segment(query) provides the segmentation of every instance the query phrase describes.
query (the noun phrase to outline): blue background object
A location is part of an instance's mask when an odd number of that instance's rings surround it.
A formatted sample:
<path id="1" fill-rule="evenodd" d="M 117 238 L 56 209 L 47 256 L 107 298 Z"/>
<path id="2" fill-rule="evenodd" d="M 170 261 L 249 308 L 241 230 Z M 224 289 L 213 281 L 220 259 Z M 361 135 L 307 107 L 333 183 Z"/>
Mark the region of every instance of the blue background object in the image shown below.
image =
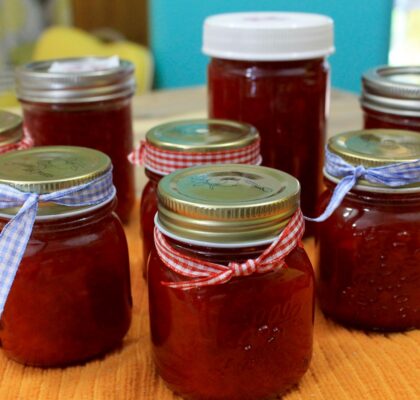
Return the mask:
<path id="1" fill-rule="evenodd" d="M 203 20 L 210 15 L 228 12 L 253 11 L 299 11 L 326 14 L 335 20 L 335 41 L 336 53 L 329 58 L 332 66 L 332 83 L 334 87 L 360 92 L 360 75 L 368 69 L 378 65 L 387 64 L 388 60 L 391 15 L 393 0 L 387 0 L 234 0 L 151 0 L 149 4 L 150 20 L 150 45 L 156 61 L 156 88 L 170 88 L 205 84 L 208 58 L 201 53 Z"/>

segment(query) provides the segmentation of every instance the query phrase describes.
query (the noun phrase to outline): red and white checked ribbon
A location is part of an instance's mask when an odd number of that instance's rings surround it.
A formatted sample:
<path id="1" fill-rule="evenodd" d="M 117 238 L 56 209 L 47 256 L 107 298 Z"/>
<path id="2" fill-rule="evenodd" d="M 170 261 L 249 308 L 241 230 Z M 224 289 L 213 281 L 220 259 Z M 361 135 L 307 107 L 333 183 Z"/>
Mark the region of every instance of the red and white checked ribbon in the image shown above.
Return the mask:
<path id="1" fill-rule="evenodd" d="M 250 259 L 242 263 L 229 262 L 228 266 L 209 262 L 188 256 L 177 250 L 170 245 L 162 233 L 155 227 L 154 233 L 156 249 L 161 259 L 166 266 L 173 271 L 192 280 L 176 282 L 162 282 L 163 284 L 173 288 L 187 290 L 204 286 L 223 284 L 235 277 L 249 276 L 255 273 L 260 274 L 281 269 L 285 266 L 285 257 L 297 246 L 302 246 L 301 239 L 303 235 L 305 223 L 301 210 L 298 209 L 278 237 L 260 256 L 255 259 Z"/>
<path id="2" fill-rule="evenodd" d="M 18 142 L 10 144 L 8 144 L 4 146 L 0 146 L 0 154 L 4 154 L 9 152 L 11 151 L 28 149 L 33 147 L 33 142 L 32 138 L 28 135 L 25 134 L 23 138 Z"/>
<path id="3" fill-rule="evenodd" d="M 237 164 L 248 164 L 257 165 L 261 164 L 260 145 L 259 139 L 245 147 L 219 151 L 203 152 L 193 152 L 164 150 L 152 145 L 146 141 L 142 141 L 138 147 L 128 156 L 129 161 L 134 165 L 143 166 L 152 171 L 162 175 L 167 175 L 179 169 L 200 165 L 211 164 L 224 164 L 228 163 Z"/>

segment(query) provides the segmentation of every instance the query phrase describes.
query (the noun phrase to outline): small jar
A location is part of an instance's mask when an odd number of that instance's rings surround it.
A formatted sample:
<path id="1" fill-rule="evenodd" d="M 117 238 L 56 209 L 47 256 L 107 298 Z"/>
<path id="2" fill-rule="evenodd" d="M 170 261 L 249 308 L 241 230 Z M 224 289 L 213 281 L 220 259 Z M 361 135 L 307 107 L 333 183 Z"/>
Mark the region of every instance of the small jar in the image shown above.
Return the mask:
<path id="1" fill-rule="evenodd" d="M 299 228 L 294 223 L 298 210 L 300 188 L 296 179 L 280 171 L 264 167 L 244 165 L 227 165 L 223 166 L 201 166 L 178 171 L 162 179 L 158 187 L 159 211 L 156 220 L 156 235 L 160 235 L 170 247 L 178 252 L 175 261 L 182 262 L 183 258 L 200 264 L 199 272 L 189 273 L 167 265 L 163 260 L 171 259 L 162 256 L 160 239 L 150 254 L 148 278 L 151 332 L 153 356 L 158 372 L 172 390 L 186 399 L 201 399 L 258 400 L 281 394 L 297 383 L 309 367 L 312 351 L 314 307 L 314 278 L 311 264 L 303 248 L 298 245 L 303 232 L 303 218 Z M 292 223 L 295 235 L 288 243 L 290 247 L 282 260 L 269 258 L 285 241 L 279 239 L 279 235 L 290 233 Z M 255 260 L 259 257 L 265 257 L 266 265 Z"/>
<path id="2" fill-rule="evenodd" d="M 140 206 L 140 234 L 142 239 L 143 253 L 143 273 L 145 278 L 147 273 L 147 260 L 153 245 L 154 218 L 157 211 L 157 199 L 156 194 L 158 181 L 169 173 L 181 168 L 196 165 L 232 162 L 254 164 L 261 164 L 259 134 L 252 126 L 225 120 L 216 120 L 198 119 L 172 122 L 156 126 L 147 132 L 146 137 L 144 163 L 146 174 L 149 180 L 143 191 Z M 171 156 L 176 159 L 175 163 L 164 163 Z"/>
<path id="3" fill-rule="evenodd" d="M 73 207 L 56 204 L 52 202 L 40 203 L 30 238 L 7 297 L 0 323 L 0 342 L 4 352 L 10 358 L 22 364 L 41 367 L 60 367 L 83 362 L 103 355 L 121 345 L 131 321 L 131 298 L 128 250 L 125 235 L 120 221 L 114 211 L 116 203 L 114 187 L 112 194 L 107 200 L 94 205 Z M 0 156 L 0 185 L 13 187 L 23 192 L 37 193 L 43 195 L 59 190 L 74 188 L 110 173 L 110 159 L 104 154 L 91 149 L 72 147 L 39 147 L 29 150 L 10 153 Z M 4 231 L 5 226 L 17 212 L 16 208 L 1 208 L 0 213 L 0 231 Z"/>
<path id="4" fill-rule="evenodd" d="M 326 315 L 345 325 L 366 330 L 393 331 L 401 331 L 420 327 L 420 296 L 419 292 L 420 276 L 420 183 L 392 188 L 361 179 L 345 197 L 339 206 L 327 220 L 319 225 L 319 244 L 320 252 L 318 290 L 320 306 Z M 408 131 L 378 130 L 362 131 L 340 134 L 330 139 L 328 147 L 331 152 L 338 155 L 352 165 L 362 165 L 366 168 L 418 160 L 420 156 L 420 134 Z M 321 199 L 321 209 L 325 208 L 340 178 L 326 173 L 325 179 L 327 188 Z"/>
<path id="5" fill-rule="evenodd" d="M 110 156 L 114 169 L 114 179 L 118 197 L 117 213 L 124 222 L 128 222 L 135 201 L 134 172 L 132 165 L 127 161 L 127 155 L 131 151 L 133 139 L 131 111 L 131 100 L 135 86 L 133 75 L 134 67 L 130 62 L 122 60 L 111 66 L 104 64 L 108 59 L 98 58 L 82 58 L 54 61 L 35 62 L 18 68 L 16 74 L 17 94 L 23 109 L 24 126 L 36 146 L 59 145 L 81 146 L 96 149 Z"/>
<path id="6" fill-rule="evenodd" d="M 249 123 L 256 127 L 261 136 L 261 151 L 264 165 L 285 171 L 298 179 L 302 186 L 302 210 L 307 215 L 313 215 L 316 210 L 316 202 L 321 191 L 323 156 L 326 132 L 326 118 L 329 99 L 329 66 L 326 57 L 333 52 L 333 21 L 326 16 L 300 13 L 255 12 L 214 15 L 206 19 L 204 26 L 204 37 L 203 52 L 211 58 L 208 70 L 208 110 L 210 118 L 224 118 Z"/>
<path id="7" fill-rule="evenodd" d="M 15 114 L 8 112 L 0 110 L 0 154 L 6 153 L 10 151 L 27 149 L 32 147 L 32 141 L 29 139 L 24 137 L 22 129 L 22 121 L 21 117 Z"/>
<path id="8" fill-rule="evenodd" d="M 410 130 L 420 132 L 420 67 L 416 66 L 398 67 L 382 66 L 371 70 L 364 74 L 362 79 L 363 87 L 361 102 L 364 113 L 364 129 L 378 128 Z"/>

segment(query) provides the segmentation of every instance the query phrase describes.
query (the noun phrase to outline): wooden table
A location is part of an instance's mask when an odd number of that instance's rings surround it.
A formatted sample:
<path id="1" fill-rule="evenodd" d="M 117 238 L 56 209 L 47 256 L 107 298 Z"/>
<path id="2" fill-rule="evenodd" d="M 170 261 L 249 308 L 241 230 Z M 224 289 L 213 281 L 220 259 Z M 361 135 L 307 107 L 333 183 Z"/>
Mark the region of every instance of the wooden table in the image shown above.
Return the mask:
<path id="1" fill-rule="evenodd" d="M 169 391 L 154 371 L 150 353 L 148 325 L 147 292 L 140 272 L 141 254 L 139 249 L 137 209 L 126 229 L 130 250 L 134 307 L 132 326 L 121 348 L 101 360 L 94 361 L 82 366 L 64 369 L 46 370 L 25 367 L 6 359 L 0 351 L 0 400 L 173 400 L 178 398 Z M 284 396 L 285 400 L 394 400 L 411 400 L 420 399 L 420 331 L 389 335 L 371 334 L 346 329 L 324 318 L 321 313 L 317 312 L 315 328 L 314 354 L 310 369 L 296 389 Z M 144 136 L 147 129 L 159 123 L 169 120 L 205 116 L 205 94 L 203 88 L 152 93 L 135 99 L 135 127 L 137 140 Z M 340 92 L 333 92 L 329 129 L 329 134 L 361 127 L 361 116 L 356 96 Z M 313 241 L 306 242 L 308 253 L 316 264 Z M 143 175 L 139 173 L 138 190 L 146 183 Z"/>

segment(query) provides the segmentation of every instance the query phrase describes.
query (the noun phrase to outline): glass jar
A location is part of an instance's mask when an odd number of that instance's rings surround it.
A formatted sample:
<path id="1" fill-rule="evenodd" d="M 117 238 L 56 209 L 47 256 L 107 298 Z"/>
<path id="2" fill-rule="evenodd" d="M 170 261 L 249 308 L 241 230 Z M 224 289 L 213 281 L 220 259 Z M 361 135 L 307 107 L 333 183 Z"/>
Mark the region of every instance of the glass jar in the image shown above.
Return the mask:
<path id="1" fill-rule="evenodd" d="M 114 211 L 116 203 L 114 188 L 112 194 L 105 200 L 89 206 L 68 207 L 50 202 L 40 204 L 29 240 L 6 301 L 0 323 L 0 343 L 7 356 L 22 364 L 41 367 L 62 367 L 99 357 L 121 345 L 122 340 L 128 330 L 131 319 L 131 295 L 128 250 L 125 235 L 120 221 Z M 109 173 L 110 159 L 105 155 L 94 150 L 72 147 L 39 147 L 35 149 L 7 154 L 0 157 L 0 184 L 14 186 L 22 191 L 29 190 L 40 194 L 62 189 L 73 188 Z M 17 209 L 0 209 L 0 230 L 4 231 L 4 227 L 16 213 Z"/>
<path id="2" fill-rule="evenodd" d="M 0 110 L 0 154 L 6 153 L 10 151 L 26 149 L 32 147 L 32 141 L 24 137 L 22 130 L 22 121 L 21 117 L 15 114 L 8 112 Z"/>
<path id="3" fill-rule="evenodd" d="M 124 222 L 128 222 L 135 201 L 134 172 L 133 166 L 127 161 L 127 156 L 131 150 L 133 140 L 131 110 L 131 98 L 134 92 L 133 65 L 127 61 L 119 61 L 116 66 L 106 68 L 102 65 L 99 69 L 94 62 L 101 62 L 102 58 L 82 58 L 61 60 L 62 68 L 55 72 L 56 61 L 35 62 L 19 68 L 16 73 L 17 87 L 17 94 L 23 109 L 24 126 L 36 146 L 57 145 L 67 145 L 89 147 L 103 152 L 110 156 L 114 169 L 114 179 L 118 197 L 117 213 Z M 75 62 L 83 66 L 91 64 L 91 68 L 73 70 Z"/>
<path id="4" fill-rule="evenodd" d="M 302 184 L 302 209 L 306 215 L 313 215 L 316 210 L 316 202 L 321 190 L 323 157 L 326 129 L 326 117 L 329 99 L 329 65 L 325 57 L 333 52 L 333 20 L 321 15 L 297 13 L 246 13 L 224 14 L 210 17 L 205 21 L 203 52 L 212 57 L 208 69 L 208 108 L 210 117 L 230 119 L 249 123 L 257 128 L 261 136 L 261 149 L 264 165 L 282 170 L 295 176 Z"/>
<path id="5" fill-rule="evenodd" d="M 187 399 L 201 399 L 258 400 L 281 394 L 297 383 L 309 367 L 312 351 L 314 307 L 314 278 L 311 264 L 303 248 L 297 245 L 303 233 L 303 219 L 300 234 L 296 236 L 285 259 L 286 267 L 280 259 L 269 261 L 263 271 L 255 259 L 268 256 L 267 250 L 274 241 L 283 242 L 279 235 L 290 231 L 290 221 L 295 219 L 299 200 L 299 184 L 293 177 L 279 171 L 263 167 L 242 165 L 228 165 L 191 168 L 176 172 L 162 179 L 158 187 L 159 210 L 156 222 L 157 230 L 171 247 L 181 254 L 176 261 L 188 256 L 205 267 L 199 270 L 211 275 L 214 267 L 206 262 L 216 263 L 216 269 L 235 268 L 229 263 L 244 263 L 256 266 L 256 271 L 235 275 L 221 283 L 211 276 L 212 282 L 201 282 L 210 278 L 195 279 L 168 266 L 163 260 L 159 244 L 151 252 L 148 271 L 150 318 L 153 355 L 158 372 L 172 390 Z M 192 285 L 185 290 L 172 285 Z"/>
<path id="6" fill-rule="evenodd" d="M 364 129 L 378 128 L 410 130 L 420 132 L 420 67 L 416 66 L 398 67 L 382 66 L 371 70 L 364 74 L 362 79 L 363 87 L 361 102 L 364 113 Z"/>
<path id="7" fill-rule="evenodd" d="M 318 291 L 320 306 L 326 315 L 345 325 L 366 330 L 399 331 L 420 327 L 420 295 L 418 289 L 420 282 L 420 213 L 420 183 L 393 188 L 371 183 L 361 179 L 357 184 L 346 196 L 330 217 L 319 225 L 319 243 L 320 253 Z M 420 158 L 420 135 L 406 131 L 378 130 L 365 131 L 342 134 L 331 139 L 329 146 L 332 152 L 339 155 L 353 165 L 362 165 L 366 167 L 379 166 L 408 161 L 413 161 Z M 321 208 L 325 208 L 339 179 L 327 174 L 326 179 L 327 188 L 321 199 Z"/>
<path id="8" fill-rule="evenodd" d="M 172 122 L 156 126 L 146 133 L 145 156 L 145 170 L 149 180 L 142 193 L 140 205 L 140 235 L 142 239 L 143 253 L 143 277 L 147 276 L 147 260 L 153 245 L 154 218 L 157 212 L 157 185 L 161 178 L 167 174 L 183 167 L 204 164 L 233 162 L 235 159 L 238 163 L 261 164 L 258 132 L 252 126 L 225 120 L 217 120 L 197 119 Z M 161 161 L 170 154 L 177 159 L 177 163 L 172 165 L 165 165 Z"/>

